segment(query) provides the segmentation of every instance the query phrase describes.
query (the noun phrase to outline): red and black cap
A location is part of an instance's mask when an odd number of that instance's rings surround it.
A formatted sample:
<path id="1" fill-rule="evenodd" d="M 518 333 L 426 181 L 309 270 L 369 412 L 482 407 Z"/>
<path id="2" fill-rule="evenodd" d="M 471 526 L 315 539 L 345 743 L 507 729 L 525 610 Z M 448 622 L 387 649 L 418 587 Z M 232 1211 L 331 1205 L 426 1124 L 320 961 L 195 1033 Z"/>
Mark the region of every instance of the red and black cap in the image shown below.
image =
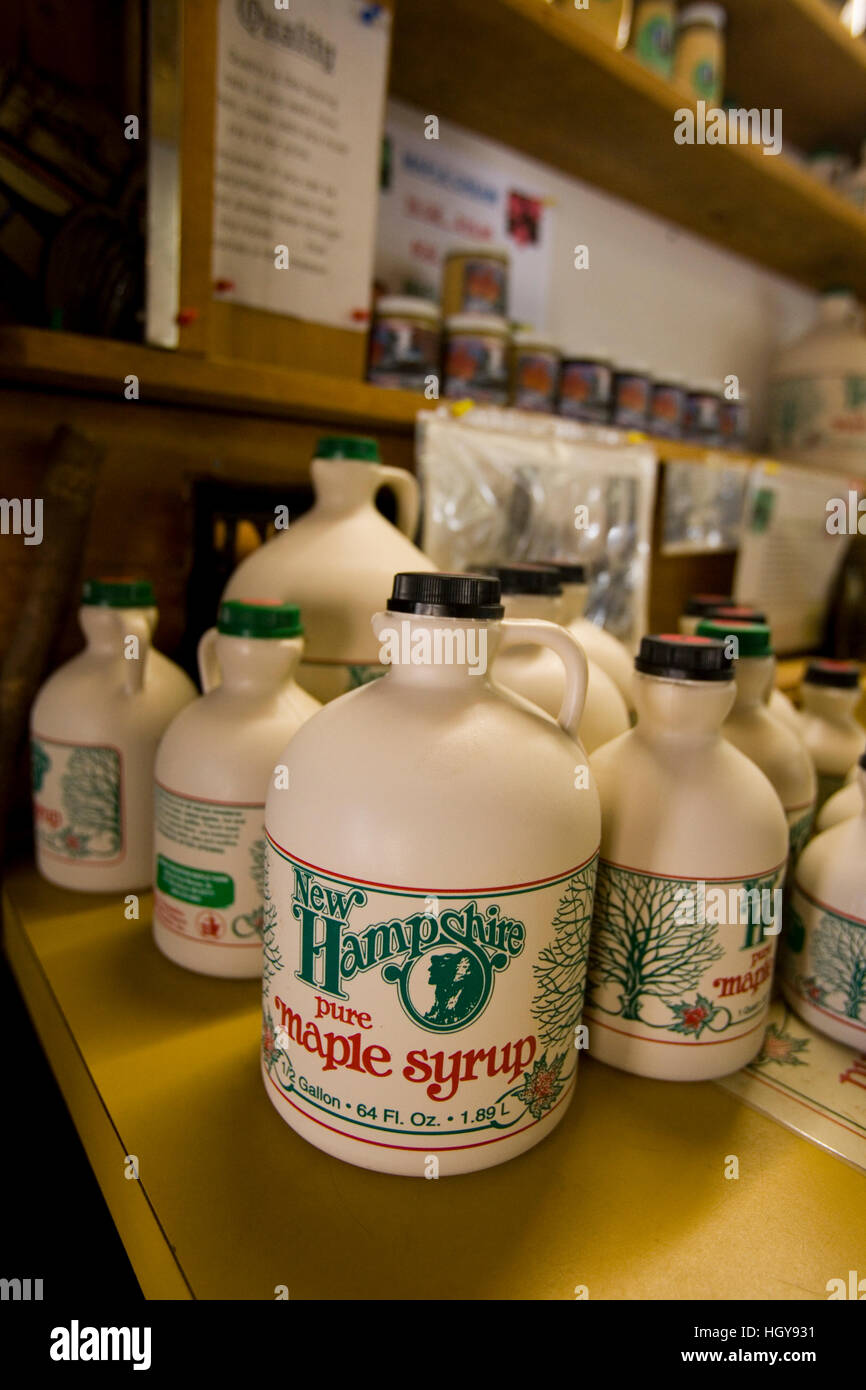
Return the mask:
<path id="1" fill-rule="evenodd" d="M 809 663 L 804 679 L 809 684 L 841 689 L 857 689 L 860 678 L 860 667 L 856 662 L 825 659 L 817 659 Z"/>
<path id="2" fill-rule="evenodd" d="M 503 618 L 504 610 L 500 601 L 500 585 L 498 579 L 488 575 L 427 572 L 402 572 L 394 576 L 392 594 L 387 604 L 388 611 L 430 616 L 475 620 L 497 620 Z"/>
<path id="3" fill-rule="evenodd" d="M 638 672 L 663 678 L 694 681 L 725 681 L 733 679 L 733 661 L 727 653 L 725 643 L 705 637 L 663 634 L 643 637 L 638 655 L 635 660 L 635 667 Z"/>
<path id="4" fill-rule="evenodd" d="M 696 594 L 691 596 L 686 600 L 683 612 L 683 616 L 702 616 L 708 613 L 713 609 L 736 605 L 736 601 L 733 596 L 720 594 Z"/>

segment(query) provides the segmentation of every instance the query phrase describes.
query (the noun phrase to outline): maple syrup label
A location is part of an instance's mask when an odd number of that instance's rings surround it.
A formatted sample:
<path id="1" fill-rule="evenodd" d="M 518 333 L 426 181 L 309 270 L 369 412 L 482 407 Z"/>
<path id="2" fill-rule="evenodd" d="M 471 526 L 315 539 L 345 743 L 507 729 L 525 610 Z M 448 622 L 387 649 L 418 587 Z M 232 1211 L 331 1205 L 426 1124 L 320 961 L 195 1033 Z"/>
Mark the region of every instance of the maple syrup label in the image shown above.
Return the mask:
<path id="1" fill-rule="evenodd" d="M 263 913 L 264 843 L 264 804 L 224 802 L 186 796 L 156 784 L 154 920 L 159 926 L 205 945 L 241 949 L 260 949 Z"/>
<path id="2" fill-rule="evenodd" d="M 296 1114 L 361 1143 L 426 1153 L 495 1143 L 532 1127 L 566 1104 L 575 1080 L 577 1053 L 575 1034 L 582 1007 L 597 856 L 561 874 L 538 882 L 469 890 L 417 890 L 349 878 L 298 860 L 269 837 L 265 888 L 263 1062 L 266 1080 L 290 1123 Z"/>
<path id="3" fill-rule="evenodd" d="M 746 880 L 668 878 L 600 860 L 596 891 L 586 1017 L 590 1022 L 590 1054 L 594 1026 L 650 1042 L 687 1046 L 733 1041 L 761 1026 L 769 1003 L 776 943 L 781 928 L 784 864 Z"/>
<path id="4" fill-rule="evenodd" d="M 819 1012 L 846 1025 L 862 1038 L 862 1046 L 866 1049 L 866 919 L 842 914 L 813 897 L 795 881 L 785 915 L 785 928 L 781 953 L 781 976 L 790 991 Z"/>
<path id="5" fill-rule="evenodd" d="M 125 851 L 124 833 L 122 756 L 119 749 L 109 745 L 87 744 L 63 741 L 34 733 L 31 742 L 31 769 L 35 838 L 40 851 L 67 863 L 87 862 L 109 866 L 121 861 Z"/>

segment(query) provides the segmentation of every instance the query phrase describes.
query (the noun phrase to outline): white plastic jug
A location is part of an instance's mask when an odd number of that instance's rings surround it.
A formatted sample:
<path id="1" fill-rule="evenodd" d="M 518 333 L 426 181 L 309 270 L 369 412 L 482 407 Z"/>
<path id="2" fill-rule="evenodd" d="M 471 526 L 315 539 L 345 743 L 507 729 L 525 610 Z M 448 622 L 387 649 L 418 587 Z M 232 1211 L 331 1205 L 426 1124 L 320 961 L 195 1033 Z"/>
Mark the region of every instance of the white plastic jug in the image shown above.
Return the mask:
<path id="1" fill-rule="evenodd" d="M 85 582 L 79 620 L 86 642 L 85 650 L 55 671 L 39 692 L 31 714 L 31 744 L 36 860 L 41 875 L 58 886 L 84 891 L 117 892 L 150 886 L 153 854 L 153 770 L 158 743 L 169 722 L 197 693 L 186 674 L 150 645 L 158 618 L 152 586 L 147 581 L 102 579 Z"/>
<path id="2" fill-rule="evenodd" d="M 804 337 L 780 352 L 771 381 L 771 446 L 776 456 L 832 471 L 866 476 L 866 339 L 861 308 L 851 290 L 839 288 L 827 291 L 821 301 L 817 323 Z"/>
<path id="3" fill-rule="evenodd" d="M 830 796 L 823 806 L 816 819 L 816 833 L 823 831 L 851 817 L 860 813 L 862 801 L 859 782 L 855 779 Z"/>
<path id="4" fill-rule="evenodd" d="M 393 662 L 386 676 L 328 705 L 297 733 L 281 758 L 288 765 L 290 790 L 270 789 L 265 811 L 268 842 L 262 1067 L 267 1094 L 286 1122 L 309 1142 L 346 1161 L 393 1174 L 448 1177 L 501 1163 L 539 1142 L 562 1119 L 573 1092 L 599 826 L 598 798 L 584 757 L 574 741 L 586 687 L 585 657 L 574 639 L 553 623 L 503 624 L 498 582 L 490 577 L 422 573 L 396 575 L 389 605 L 373 620 L 378 640 Z M 566 669 L 559 725 L 491 683 L 488 667 L 498 649 L 531 641 L 551 645 Z"/>
<path id="5" fill-rule="evenodd" d="M 864 731 L 854 714 L 860 699 L 860 671 L 858 663 L 818 659 L 809 663 L 800 691 L 802 704 L 800 714 L 803 737 L 818 774 L 818 803 L 819 809 L 828 797 L 841 788 L 848 773 L 859 757 L 863 747 Z"/>
<path id="6" fill-rule="evenodd" d="M 493 674 L 496 682 L 522 696 L 555 718 L 562 700 L 563 676 L 561 661 L 546 647 L 528 644 L 524 647 L 512 646 L 497 657 Z M 558 621 L 562 590 L 556 571 L 547 566 L 515 563 L 496 567 L 494 572 L 500 581 L 506 616 L 509 620 Z M 588 657 L 588 681 L 585 704 L 579 731 L 580 742 L 588 753 L 631 727 L 628 708 L 615 683 L 601 667 Z"/>
<path id="7" fill-rule="evenodd" d="M 415 532 L 420 498 L 415 478 L 404 470 L 382 465 L 375 440 L 331 435 L 319 441 L 311 469 L 315 500 L 313 507 L 249 557 L 236 570 L 225 589 L 223 598 L 254 600 L 268 598 L 297 604 L 304 618 L 305 654 L 297 679 L 319 700 L 328 700 L 382 673 L 370 621 L 397 570 L 435 570 L 436 566 L 407 538 Z M 395 491 L 398 526 L 391 525 L 374 506 L 376 494 L 385 485 Z"/>
<path id="8" fill-rule="evenodd" d="M 264 803 L 278 757 L 292 735 L 321 705 L 293 679 L 303 650 L 301 621 L 297 606 L 226 601 L 220 607 L 218 625 L 204 634 L 199 645 L 199 668 L 204 695 L 180 712 L 162 738 L 156 764 L 154 899 L 153 931 L 156 944 L 169 959 L 189 969 L 214 976 L 253 978 L 261 975 L 264 859 Z"/>
<path id="9" fill-rule="evenodd" d="M 788 907 L 781 961 L 781 982 L 784 995 L 794 1010 L 811 1026 L 860 1053 L 866 1050 L 866 814 L 866 754 L 860 762 L 857 786 L 862 799 L 859 813 L 818 834 L 805 849 L 798 863 Z"/>
<path id="10" fill-rule="evenodd" d="M 731 644 L 736 688 L 735 702 L 722 727 L 722 734 L 762 770 L 777 792 L 788 821 L 791 860 L 795 861 L 812 832 L 817 794 L 817 781 L 813 763 L 802 739 L 773 717 L 765 702 L 766 690 L 773 679 L 775 663 L 769 629 L 765 624 L 736 622 L 719 618 L 701 621 L 697 634 Z"/>
<path id="11" fill-rule="evenodd" d="M 589 1052 L 595 1058 L 631 1072 L 660 1079 L 697 1081 L 725 1075 L 747 1064 L 761 1048 L 769 1002 L 788 845 L 787 822 L 777 794 L 763 772 L 720 734 L 735 697 L 732 664 L 723 644 L 705 637 L 645 636 L 636 663 L 634 690 L 638 716 L 637 727 L 597 751 L 591 759 L 602 803 L 602 842 L 594 915 L 588 1000 Z"/>
<path id="12" fill-rule="evenodd" d="M 559 621 L 576 636 L 583 647 L 589 660 L 602 669 L 616 685 L 629 711 L 633 708 L 631 689 L 633 670 L 633 658 L 623 643 L 602 627 L 584 616 L 589 590 L 583 565 L 563 562 L 551 562 L 559 576 L 562 588 L 559 615 Z"/>

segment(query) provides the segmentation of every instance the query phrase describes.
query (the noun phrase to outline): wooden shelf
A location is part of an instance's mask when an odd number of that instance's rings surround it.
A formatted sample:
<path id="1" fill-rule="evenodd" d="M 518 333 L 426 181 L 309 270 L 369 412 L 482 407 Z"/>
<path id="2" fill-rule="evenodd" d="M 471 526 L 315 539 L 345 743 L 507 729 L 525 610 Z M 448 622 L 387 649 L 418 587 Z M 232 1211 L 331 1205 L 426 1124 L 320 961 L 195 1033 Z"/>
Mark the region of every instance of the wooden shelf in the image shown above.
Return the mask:
<path id="1" fill-rule="evenodd" d="M 0 329 L 0 382 L 32 383 L 105 396 L 122 401 L 126 376 L 138 376 L 141 402 L 186 404 L 249 414 L 345 423 L 383 430 L 411 430 L 418 410 L 426 404 L 424 397 L 411 392 L 384 389 L 359 381 L 239 360 L 210 359 L 94 337 L 17 327 Z"/>
<path id="2" fill-rule="evenodd" d="M 737 104 L 783 109 L 784 138 L 808 152 L 823 146 L 838 146 L 857 156 L 866 134 L 866 39 L 853 37 L 825 0 L 724 0 L 728 16 L 728 88 Z"/>
<path id="3" fill-rule="evenodd" d="M 680 146 L 674 142 L 674 114 L 685 103 L 674 87 L 611 46 L 580 21 L 580 11 L 554 9 L 543 0 L 438 0 L 437 5 L 405 0 L 396 11 L 391 90 L 405 100 L 501 142 L 813 288 L 841 281 L 866 296 L 866 216 L 784 157 L 766 156 L 754 146 Z M 866 95 L 860 42 L 828 22 L 819 0 L 744 0 L 735 13 L 752 8 L 762 37 L 747 85 L 754 87 L 766 67 L 767 96 L 776 89 L 787 98 L 783 124 L 795 110 L 818 112 L 810 118 L 818 130 L 853 102 L 845 127 L 851 137 Z M 840 101 L 825 91 L 818 106 L 808 105 L 824 75 L 815 65 L 824 62 Z M 796 66 L 784 66 L 791 33 L 802 47 Z M 801 86 L 806 63 L 810 74 L 807 88 Z"/>
<path id="4" fill-rule="evenodd" d="M 415 392 L 385 389 L 362 382 L 241 361 L 211 360 L 110 340 L 29 328 L 0 328 L 0 384 L 23 383 L 123 401 L 125 378 L 132 373 L 139 378 L 141 402 L 203 406 L 233 413 L 318 422 L 332 421 L 352 426 L 410 434 L 414 429 L 418 411 L 434 404 Z M 649 437 L 664 460 L 751 461 L 756 455 L 704 450 L 700 445 Z"/>

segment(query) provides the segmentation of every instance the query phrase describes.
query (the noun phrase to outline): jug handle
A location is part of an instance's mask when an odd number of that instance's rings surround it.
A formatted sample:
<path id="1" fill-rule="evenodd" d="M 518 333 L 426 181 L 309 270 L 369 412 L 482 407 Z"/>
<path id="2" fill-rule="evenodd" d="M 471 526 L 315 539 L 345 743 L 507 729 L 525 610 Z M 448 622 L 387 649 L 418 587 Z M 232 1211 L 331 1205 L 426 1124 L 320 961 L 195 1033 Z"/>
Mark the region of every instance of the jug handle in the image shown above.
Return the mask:
<path id="1" fill-rule="evenodd" d="M 375 465 L 379 486 L 388 486 L 394 493 L 397 506 L 396 524 L 399 530 L 412 540 L 417 526 L 419 510 L 419 490 L 417 481 L 413 475 L 404 470 L 386 465 Z"/>
<path id="2" fill-rule="evenodd" d="M 521 619 L 506 619 L 501 622 L 497 654 L 507 649 L 528 644 L 541 645 L 552 649 L 562 662 L 565 669 L 565 688 L 557 722 L 576 741 L 587 694 L 588 676 L 587 660 L 582 647 L 573 635 L 556 624 L 543 620 Z"/>
<path id="3" fill-rule="evenodd" d="M 205 632 L 198 643 L 197 652 L 197 661 L 202 691 L 206 695 L 221 683 L 222 676 L 216 653 L 216 640 L 219 632 L 215 626 Z"/>
<path id="4" fill-rule="evenodd" d="M 133 695 L 141 691 L 144 683 L 146 664 L 151 642 L 151 625 L 142 613 L 132 613 L 128 611 L 117 615 L 118 628 L 124 647 L 127 638 L 132 635 L 138 639 L 139 654 L 138 658 L 128 658 L 124 649 L 124 666 L 125 670 L 124 689 L 126 694 Z"/>

